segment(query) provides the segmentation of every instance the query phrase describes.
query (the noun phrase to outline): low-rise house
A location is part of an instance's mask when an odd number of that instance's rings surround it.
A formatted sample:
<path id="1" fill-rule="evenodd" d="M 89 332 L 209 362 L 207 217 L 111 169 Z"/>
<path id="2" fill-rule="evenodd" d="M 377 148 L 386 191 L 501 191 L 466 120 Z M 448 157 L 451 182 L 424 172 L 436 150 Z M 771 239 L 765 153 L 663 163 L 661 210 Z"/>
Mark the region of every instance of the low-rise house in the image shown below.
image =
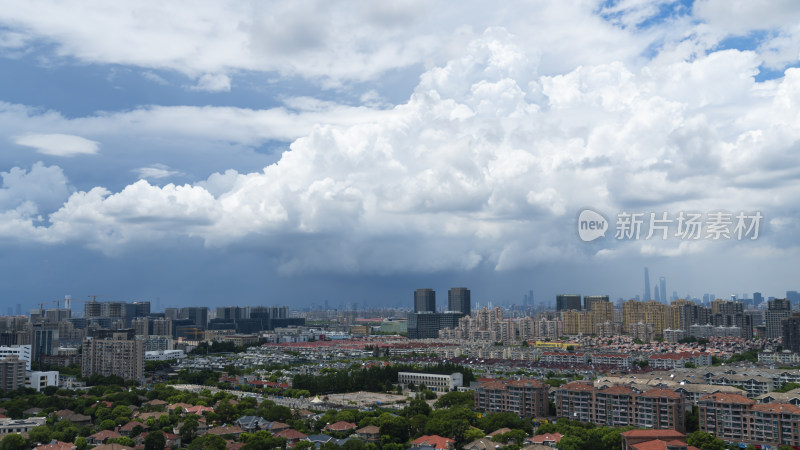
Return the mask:
<path id="1" fill-rule="evenodd" d="M 502 443 L 492 441 L 490 438 L 485 437 L 476 440 L 464 445 L 464 450 L 495 450 L 506 445 Z"/>
<path id="2" fill-rule="evenodd" d="M 437 435 L 426 435 L 418 438 L 411 442 L 411 448 L 431 447 L 440 450 L 450 450 L 454 448 L 455 444 L 455 440 Z"/>
<path id="3" fill-rule="evenodd" d="M 75 444 L 66 442 L 58 441 L 53 441 L 47 444 L 41 444 L 34 448 L 37 450 L 76 450 L 77 446 Z"/>
<path id="4" fill-rule="evenodd" d="M 330 424 L 327 424 L 323 429 L 323 431 L 337 432 L 344 433 L 351 432 L 357 428 L 357 424 L 344 421 L 341 421 Z"/>
<path id="5" fill-rule="evenodd" d="M 635 446 L 646 442 L 657 440 L 668 442 L 674 441 L 685 442 L 686 436 L 685 434 L 674 430 L 632 430 L 621 433 L 622 439 L 622 450 L 644 450 L 642 449 L 636 449 Z"/>
<path id="6" fill-rule="evenodd" d="M 370 425 L 356 430 L 356 435 L 361 439 L 367 442 L 376 442 L 380 441 L 380 428 L 374 425 Z"/>
<path id="7" fill-rule="evenodd" d="M 235 425 L 231 426 L 222 425 L 224 426 L 219 426 L 212 428 L 207 431 L 207 434 L 211 434 L 219 436 L 224 436 L 231 435 L 238 439 L 238 438 L 244 431 L 240 427 Z"/>
<path id="8" fill-rule="evenodd" d="M 274 436 L 278 437 L 282 437 L 287 439 L 289 446 L 293 446 L 298 442 L 306 437 L 306 435 L 296 430 L 290 428 L 273 434 Z"/>
<path id="9" fill-rule="evenodd" d="M 555 448 L 558 443 L 560 442 L 563 437 L 563 435 L 559 433 L 545 433 L 547 434 L 537 435 L 526 439 L 526 442 L 533 444 L 545 445 L 549 447 Z"/>
<path id="10" fill-rule="evenodd" d="M 87 437 L 87 442 L 91 445 L 99 445 L 104 443 L 109 439 L 116 439 L 122 437 L 121 433 L 111 430 L 102 430 Z"/>
<path id="11" fill-rule="evenodd" d="M 264 429 L 271 422 L 259 416 L 247 415 L 249 416 L 243 416 L 237 419 L 235 423 L 245 431 L 251 433 Z"/>

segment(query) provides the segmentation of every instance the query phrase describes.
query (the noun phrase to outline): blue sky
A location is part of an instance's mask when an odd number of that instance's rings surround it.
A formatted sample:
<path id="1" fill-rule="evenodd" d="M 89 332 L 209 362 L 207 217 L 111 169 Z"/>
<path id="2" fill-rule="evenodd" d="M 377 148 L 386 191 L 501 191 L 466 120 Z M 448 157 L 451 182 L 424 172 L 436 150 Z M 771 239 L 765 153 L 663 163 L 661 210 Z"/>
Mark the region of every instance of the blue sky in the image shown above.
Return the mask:
<path id="1" fill-rule="evenodd" d="M 160 306 L 250 304 L 410 305 L 414 288 L 434 287 L 444 299 L 448 287 L 466 284 L 480 304 L 519 301 L 530 288 L 546 303 L 561 291 L 629 298 L 641 293 L 643 266 L 682 296 L 760 292 L 772 297 L 800 287 L 792 268 L 799 264 L 797 217 L 800 210 L 800 8 L 795 1 L 649 1 L 511 2 L 498 7 L 474 1 L 454 10 L 448 2 L 396 2 L 136 2 L 6 2 L 0 6 L 0 264 L 0 312 L 4 306 L 99 294 L 118 300 L 158 300 Z M 614 220 L 621 211 L 677 217 L 681 211 L 763 213 L 758 239 L 629 239 L 614 239 Z M 609 218 L 611 231 L 592 243 L 578 239 L 577 216 L 588 207 Z"/>

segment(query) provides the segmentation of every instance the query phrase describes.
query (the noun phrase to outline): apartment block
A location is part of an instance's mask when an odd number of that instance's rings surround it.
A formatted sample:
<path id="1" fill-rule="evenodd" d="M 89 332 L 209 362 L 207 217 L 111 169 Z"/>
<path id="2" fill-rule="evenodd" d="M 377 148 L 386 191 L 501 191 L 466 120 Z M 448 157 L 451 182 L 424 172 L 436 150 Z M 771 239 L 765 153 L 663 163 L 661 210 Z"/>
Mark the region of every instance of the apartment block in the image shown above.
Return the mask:
<path id="1" fill-rule="evenodd" d="M 800 446 L 800 408 L 790 403 L 757 403 L 753 400 L 738 394 L 726 394 L 718 393 L 703 397 L 698 403 L 699 408 L 700 430 L 711 433 L 722 439 L 737 442 L 779 447 L 784 445 L 792 447 Z"/>
<path id="2" fill-rule="evenodd" d="M 144 341 L 127 339 L 124 333 L 115 333 L 115 337 L 111 339 L 96 339 L 88 338 L 83 341 L 82 375 L 86 377 L 96 374 L 105 376 L 116 375 L 128 380 L 137 380 L 144 377 Z"/>
<path id="3" fill-rule="evenodd" d="M 25 386 L 26 378 L 26 361 L 20 359 L 16 356 L 7 356 L 0 359 L 0 390 L 7 391 L 14 390 Z"/>
<path id="4" fill-rule="evenodd" d="M 512 412 L 522 417 L 543 417 L 547 415 L 549 402 L 548 397 L 549 386 L 536 380 L 527 379 L 525 380 L 498 380 L 485 382 L 478 385 L 474 390 L 476 409 L 487 412 Z"/>
<path id="5" fill-rule="evenodd" d="M 668 389 L 655 388 L 641 392 L 627 386 L 613 386 L 600 389 L 589 383 L 573 382 L 557 388 L 554 392 L 557 416 L 608 426 L 633 426 L 639 428 L 684 430 L 685 397 L 681 394 Z"/>

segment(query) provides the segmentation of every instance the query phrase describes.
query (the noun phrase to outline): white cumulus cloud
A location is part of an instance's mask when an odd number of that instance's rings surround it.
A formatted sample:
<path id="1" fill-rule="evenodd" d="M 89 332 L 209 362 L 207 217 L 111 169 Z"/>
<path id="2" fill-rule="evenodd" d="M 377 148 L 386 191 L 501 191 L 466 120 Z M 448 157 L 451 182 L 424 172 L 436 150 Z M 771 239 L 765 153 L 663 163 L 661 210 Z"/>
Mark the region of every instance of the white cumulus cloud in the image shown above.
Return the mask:
<path id="1" fill-rule="evenodd" d="M 99 149 L 99 143 L 79 136 L 66 134 L 54 133 L 50 134 L 30 134 L 14 137 L 13 139 L 16 144 L 33 148 L 39 153 L 56 156 L 69 157 L 80 155 L 92 155 L 97 153 Z"/>

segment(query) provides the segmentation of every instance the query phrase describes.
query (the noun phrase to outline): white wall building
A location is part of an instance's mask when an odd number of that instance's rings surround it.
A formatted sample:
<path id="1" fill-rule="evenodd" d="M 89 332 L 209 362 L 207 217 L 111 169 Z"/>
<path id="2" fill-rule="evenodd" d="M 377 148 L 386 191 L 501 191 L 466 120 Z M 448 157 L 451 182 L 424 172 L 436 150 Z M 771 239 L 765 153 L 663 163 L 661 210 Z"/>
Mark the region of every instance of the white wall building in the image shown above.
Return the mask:
<path id="1" fill-rule="evenodd" d="M 34 389 L 38 392 L 42 390 L 44 387 L 51 386 L 59 386 L 59 371 L 31 371 L 26 377 L 26 386 Z"/>
<path id="2" fill-rule="evenodd" d="M 463 385 L 463 376 L 461 373 L 444 374 L 417 373 L 409 372 L 398 372 L 398 383 L 402 385 L 407 385 L 412 384 L 416 386 L 423 384 L 428 388 L 437 392 L 449 392 L 454 390 L 458 387 Z"/>
<path id="3" fill-rule="evenodd" d="M 8 356 L 16 356 L 18 359 L 26 362 L 26 370 L 29 371 L 31 370 L 31 345 L 16 345 L 12 346 L 0 346 L 0 358 L 4 358 Z"/>
<path id="4" fill-rule="evenodd" d="M 156 351 L 145 351 L 145 361 L 162 361 L 169 360 L 182 359 L 186 357 L 185 351 L 181 350 L 160 350 Z"/>

